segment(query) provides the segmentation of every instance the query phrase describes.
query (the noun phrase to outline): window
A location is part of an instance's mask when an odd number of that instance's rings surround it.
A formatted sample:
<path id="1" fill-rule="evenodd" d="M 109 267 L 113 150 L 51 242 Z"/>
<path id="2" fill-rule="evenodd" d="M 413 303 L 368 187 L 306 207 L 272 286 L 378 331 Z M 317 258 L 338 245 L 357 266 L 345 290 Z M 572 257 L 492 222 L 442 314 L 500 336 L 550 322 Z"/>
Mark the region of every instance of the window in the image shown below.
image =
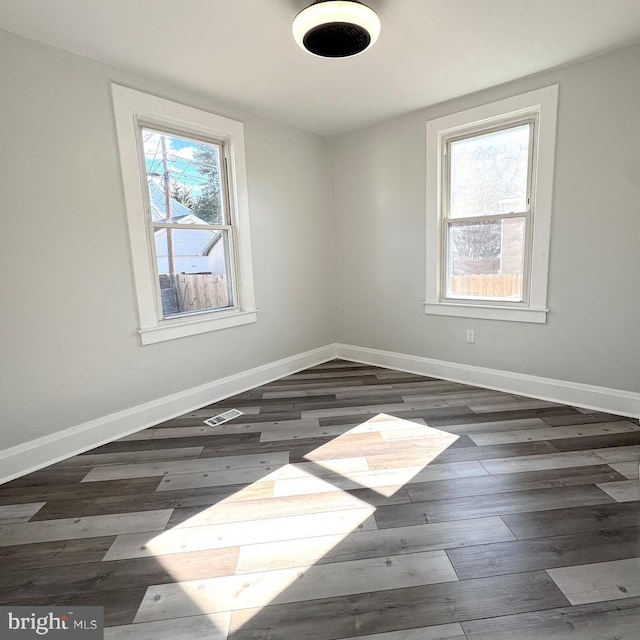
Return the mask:
<path id="1" fill-rule="evenodd" d="M 557 101 L 557 85 L 427 122 L 427 298 L 425 312 L 431 314 L 546 323 L 548 259 Z"/>
<path id="2" fill-rule="evenodd" d="M 243 131 L 242 123 L 113 84 L 112 88 L 140 323 L 138 331 L 144 344 L 255 322 L 257 314 L 254 304 Z"/>

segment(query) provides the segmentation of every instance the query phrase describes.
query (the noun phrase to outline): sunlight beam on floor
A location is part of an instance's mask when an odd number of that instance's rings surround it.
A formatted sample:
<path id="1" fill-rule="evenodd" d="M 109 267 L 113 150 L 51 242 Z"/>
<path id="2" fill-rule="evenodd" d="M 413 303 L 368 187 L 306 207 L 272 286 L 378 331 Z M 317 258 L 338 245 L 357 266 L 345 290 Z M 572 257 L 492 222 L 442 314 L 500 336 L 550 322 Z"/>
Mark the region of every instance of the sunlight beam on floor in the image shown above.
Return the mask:
<path id="1" fill-rule="evenodd" d="M 121 553 L 154 557 L 174 577 L 175 583 L 151 586 L 147 590 L 134 620 L 134 627 L 158 621 L 242 611 L 230 634 L 270 604 L 369 591 L 380 576 L 389 576 L 390 586 L 401 576 L 402 586 L 409 575 L 415 584 L 458 580 L 442 551 L 365 560 L 354 560 L 331 564 L 316 564 L 354 532 L 375 529 L 374 506 L 347 491 L 355 489 L 370 489 L 383 496 L 390 496 L 415 478 L 459 437 L 424 424 L 380 413 L 305 455 L 307 462 L 285 465 L 173 527 L 156 535 L 141 546 L 118 549 L 117 541 L 104 559 L 117 559 Z M 239 551 L 235 575 L 192 580 L 183 553 L 236 547 Z M 290 542 L 297 566 L 282 566 L 282 550 Z M 280 566 L 270 565 L 269 545 L 280 558 Z"/>
<path id="2" fill-rule="evenodd" d="M 225 518 L 230 518 L 229 509 L 235 505 L 242 509 L 245 503 L 229 499 L 207 508 L 171 529 L 156 535 L 145 544 L 147 553 L 156 557 L 158 562 L 174 577 L 176 584 L 149 586 L 133 622 L 138 623 L 171 618 L 224 612 L 242 608 L 263 607 L 275 600 L 294 583 L 304 576 L 320 558 L 355 530 L 375 528 L 375 522 L 370 519 L 376 508 L 345 492 L 341 492 L 341 510 L 323 510 L 317 513 L 303 513 L 281 517 L 221 523 L 217 522 L 217 510 L 225 511 Z M 314 547 L 307 560 L 308 566 L 268 571 L 263 571 L 263 558 L 256 558 L 254 567 L 245 559 L 243 574 L 198 580 L 184 580 L 182 554 L 192 551 L 312 538 L 323 535 L 323 543 Z M 305 478 L 311 475 L 292 464 L 276 471 L 281 477 Z M 325 491 L 336 492 L 336 487 L 315 476 L 314 481 L 326 484 Z M 249 486 L 241 491 L 251 491 Z"/>
<path id="3" fill-rule="evenodd" d="M 305 455 L 305 458 L 325 468 L 333 464 L 335 457 L 348 458 L 359 454 L 365 445 L 370 455 L 366 456 L 368 470 L 344 471 L 340 474 L 357 485 L 371 489 L 384 496 L 391 496 L 443 453 L 459 436 L 423 424 L 381 413 Z M 392 472 L 383 473 L 386 469 Z"/>

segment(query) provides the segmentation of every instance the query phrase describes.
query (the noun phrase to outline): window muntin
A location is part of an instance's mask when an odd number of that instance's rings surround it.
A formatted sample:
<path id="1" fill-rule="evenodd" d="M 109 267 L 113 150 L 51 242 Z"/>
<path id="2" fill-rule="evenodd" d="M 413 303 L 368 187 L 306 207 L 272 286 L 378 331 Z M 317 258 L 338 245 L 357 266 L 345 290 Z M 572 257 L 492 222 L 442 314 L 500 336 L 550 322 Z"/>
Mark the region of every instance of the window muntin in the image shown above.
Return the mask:
<path id="1" fill-rule="evenodd" d="M 443 280 L 441 285 L 442 299 L 449 302 L 474 300 L 493 303 L 526 304 L 529 266 L 529 241 L 531 222 L 531 209 L 532 169 L 534 161 L 535 118 L 493 126 L 490 130 L 468 130 L 462 135 L 442 138 L 443 164 L 443 244 L 441 272 Z"/>
<path id="2" fill-rule="evenodd" d="M 230 223 L 224 142 L 205 141 L 176 135 L 166 131 L 141 125 L 140 132 L 148 200 L 147 223 L 152 240 L 149 244 L 154 255 L 157 309 L 159 319 L 169 319 L 181 316 L 229 309 L 235 306 L 235 294 L 233 229 Z"/>

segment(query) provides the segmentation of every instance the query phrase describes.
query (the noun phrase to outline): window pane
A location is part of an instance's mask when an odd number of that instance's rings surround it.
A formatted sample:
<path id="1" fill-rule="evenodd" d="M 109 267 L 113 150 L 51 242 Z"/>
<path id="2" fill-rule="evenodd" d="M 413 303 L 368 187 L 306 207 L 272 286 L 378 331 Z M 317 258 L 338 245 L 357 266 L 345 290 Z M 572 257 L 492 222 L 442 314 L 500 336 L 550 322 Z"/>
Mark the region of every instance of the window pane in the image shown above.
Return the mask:
<path id="1" fill-rule="evenodd" d="M 165 221 L 216 224 L 226 224 L 227 217 L 222 187 L 221 162 L 221 149 L 219 145 L 194 141 L 142 127 L 142 134 L 151 208 L 152 222 Z"/>
<path id="2" fill-rule="evenodd" d="M 525 217 L 471 223 L 453 223 L 449 225 L 448 240 L 447 298 L 497 299 L 519 301 L 523 300 L 523 277 L 525 238 Z"/>
<path id="3" fill-rule="evenodd" d="M 527 208 L 527 190 L 529 155 L 530 124 L 527 124 L 449 143 L 450 173 L 450 217 L 466 217 L 515 212 L 524 212 Z"/>
<path id="4" fill-rule="evenodd" d="M 226 231 L 214 231 L 199 229 L 154 229 L 157 265 L 162 303 L 163 316 L 168 317 L 179 314 L 217 309 L 233 306 L 229 275 L 229 263 L 228 236 Z"/>

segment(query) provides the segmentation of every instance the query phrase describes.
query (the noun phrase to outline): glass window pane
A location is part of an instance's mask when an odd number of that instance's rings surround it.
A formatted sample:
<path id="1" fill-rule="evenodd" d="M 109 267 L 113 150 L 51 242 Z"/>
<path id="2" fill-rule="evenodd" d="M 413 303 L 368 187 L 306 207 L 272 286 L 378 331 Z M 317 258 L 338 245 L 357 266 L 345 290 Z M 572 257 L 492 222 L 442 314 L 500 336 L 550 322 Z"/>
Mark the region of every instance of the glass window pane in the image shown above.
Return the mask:
<path id="1" fill-rule="evenodd" d="M 233 306 L 230 282 L 229 242 L 227 232 L 184 228 L 154 229 L 157 265 L 164 318 L 180 314 L 217 309 Z"/>
<path id="2" fill-rule="evenodd" d="M 485 221 L 470 223 L 453 223 L 448 226 L 448 242 L 447 297 L 462 298 L 519 301 L 523 300 L 523 282 L 525 239 L 525 218 L 518 217 L 501 220 Z"/>
<path id="3" fill-rule="evenodd" d="M 527 211 L 527 189 L 529 156 L 530 124 L 523 125 L 456 141 L 449 144 L 450 171 L 450 217 L 465 217 Z"/>
<path id="4" fill-rule="evenodd" d="M 227 217 L 223 193 L 221 167 L 221 147 L 215 144 L 199 142 L 142 127 L 142 135 L 151 209 L 152 222 L 175 222 L 195 224 L 201 223 L 212 224 L 227 224 Z"/>

